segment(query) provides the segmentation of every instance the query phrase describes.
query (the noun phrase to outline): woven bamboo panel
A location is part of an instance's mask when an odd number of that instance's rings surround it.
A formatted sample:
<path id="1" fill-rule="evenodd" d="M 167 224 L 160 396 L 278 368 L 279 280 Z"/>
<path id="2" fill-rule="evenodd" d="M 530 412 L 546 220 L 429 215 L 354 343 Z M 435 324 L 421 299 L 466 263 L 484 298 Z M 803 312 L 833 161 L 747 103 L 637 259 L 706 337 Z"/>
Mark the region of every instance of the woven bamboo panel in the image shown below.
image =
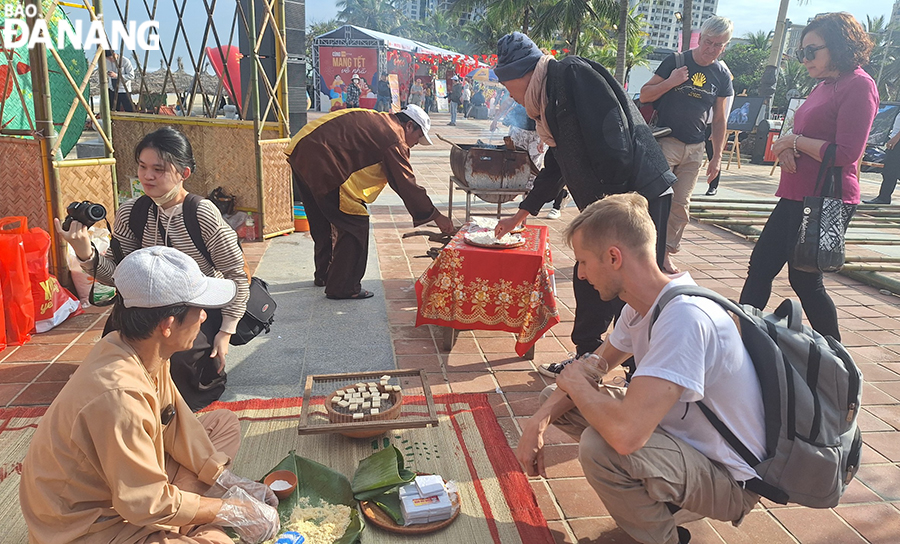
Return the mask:
<path id="1" fill-rule="evenodd" d="M 87 200 L 101 204 L 106 208 L 109 215 L 108 219 L 112 222 L 115 198 L 112 188 L 112 167 L 108 165 L 90 165 L 92 166 L 63 167 L 58 169 L 62 205 L 67 206 L 70 202 Z"/>
<path id="2" fill-rule="evenodd" d="M 292 176 L 290 166 L 286 160 L 285 151 L 289 142 L 260 144 L 263 162 L 263 196 L 266 213 L 264 219 L 263 234 L 266 235 L 293 229 L 293 217 Z"/>
<path id="3" fill-rule="evenodd" d="M 49 222 L 45 188 L 45 184 L 40 145 L 39 141 L 8 137 L 0 137 L 0 199 L 0 217 L 13 216 L 26 216 L 30 227 L 40 227 L 49 231 Z"/>

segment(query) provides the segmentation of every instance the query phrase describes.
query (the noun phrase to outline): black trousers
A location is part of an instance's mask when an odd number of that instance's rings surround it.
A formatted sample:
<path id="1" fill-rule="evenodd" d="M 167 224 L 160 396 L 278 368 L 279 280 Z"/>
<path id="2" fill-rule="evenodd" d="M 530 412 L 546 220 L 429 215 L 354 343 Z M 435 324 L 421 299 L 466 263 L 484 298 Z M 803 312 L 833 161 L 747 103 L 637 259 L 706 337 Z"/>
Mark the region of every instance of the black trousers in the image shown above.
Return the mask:
<path id="1" fill-rule="evenodd" d="M 325 294 L 341 298 L 349 297 L 361 291 L 361 280 L 366 270 L 369 235 L 369 217 L 346 214 L 340 210 L 340 188 L 336 189 L 320 197 L 315 196 L 303 178 L 294 173 L 295 187 L 301 196 L 310 227 L 310 233 L 314 241 L 315 279 L 326 282 Z"/>
<path id="2" fill-rule="evenodd" d="M 117 111 L 134 112 L 134 106 L 130 95 L 125 91 L 117 93 L 110 88 L 108 92 L 109 97 L 110 109 L 112 111 Z"/>
<path id="3" fill-rule="evenodd" d="M 219 399 L 224 392 L 227 379 L 227 372 L 218 373 L 218 361 L 210 357 L 214 340 L 221 327 L 222 321 L 221 309 L 206 309 L 207 318 L 203 323 L 191 349 L 173 354 L 170 360 L 170 373 L 180 393 L 191 409 L 196 412 Z M 103 336 L 118 329 L 116 306 L 111 313 L 104 327 Z"/>
<path id="4" fill-rule="evenodd" d="M 749 272 L 741 293 L 740 302 L 764 310 L 770 297 L 774 279 L 786 264 L 788 265 L 790 285 L 799 298 L 811 327 L 823 335 L 830 335 L 840 342 L 840 335 L 835 304 L 825 290 L 822 272 L 814 273 L 794 269 L 790 263 L 790 257 L 798 238 L 804 202 L 784 199 L 780 199 L 773 210 L 751 254 L 749 266 Z"/>
<path id="5" fill-rule="evenodd" d="M 562 204 L 563 200 L 568 196 L 568 191 L 564 188 L 559 191 L 553 203 L 552 208 L 560 211 Z"/>
<path id="6" fill-rule="evenodd" d="M 894 147 L 886 152 L 882 175 L 883 179 L 879 193 L 878 198 L 882 200 L 890 201 L 894 190 L 900 177 L 900 148 Z"/>
<path id="7" fill-rule="evenodd" d="M 576 354 L 580 355 L 596 350 L 603 342 L 602 335 L 624 307 L 624 302 L 617 298 L 610 301 L 603 301 L 597 291 L 589 282 L 578 278 L 578 267 L 576 262 L 574 270 L 573 285 L 576 303 L 575 318 L 571 338 L 576 347 Z M 666 230 L 671 203 L 672 195 L 666 195 L 649 201 L 649 214 L 657 229 L 657 242 L 656 246 L 657 264 L 661 269 L 665 253 Z"/>
<path id="8" fill-rule="evenodd" d="M 712 128 L 711 125 L 707 125 L 706 132 L 705 148 L 708 161 L 712 159 L 713 153 L 713 145 L 711 139 Z M 721 168 L 719 172 L 716 176 L 709 184 L 708 189 L 717 189 L 720 180 L 721 174 Z"/>

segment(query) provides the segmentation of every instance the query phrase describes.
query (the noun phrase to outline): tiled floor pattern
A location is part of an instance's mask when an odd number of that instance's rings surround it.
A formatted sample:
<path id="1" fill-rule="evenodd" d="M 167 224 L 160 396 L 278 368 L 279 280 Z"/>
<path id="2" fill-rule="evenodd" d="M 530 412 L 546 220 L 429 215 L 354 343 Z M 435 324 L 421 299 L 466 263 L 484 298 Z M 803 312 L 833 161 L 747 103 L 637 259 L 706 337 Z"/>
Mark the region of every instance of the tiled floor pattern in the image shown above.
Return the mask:
<path id="1" fill-rule="evenodd" d="M 829 274 L 825 282 L 838 307 L 845 342 L 865 373 L 864 408 L 860 420 L 866 443 L 863 466 L 838 508 L 827 510 L 777 506 L 766 503 L 755 509 L 738 529 L 721 522 L 701 520 L 688 524 L 696 543 L 836 544 L 864 542 L 894 544 L 900 541 L 900 367 L 900 299 L 841 276 Z M 520 436 L 520 423 L 538 408 L 537 395 L 548 381 L 535 370 L 537 364 L 561 360 L 572 347 L 569 337 L 574 316 L 574 298 L 571 291 L 572 253 L 562 242 L 561 230 L 576 213 L 574 206 L 566 209 L 561 220 L 536 219 L 532 222 L 550 226 L 561 321 L 537 343 L 535 361 L 525 361 L 514 355 L 512 334 L 494 331 L 462 332 L 452 351 L 444 353 L 437 328 L 414 328 L 416 308 L 414 281 L 432 261 L 424 254 L 431 245 L 424 237 L 401 239 L 402 234 L 415 230 L 404 208 L 375 205 L 371 210 L 394 347 L 399 368 L 426 368 L 434 392 L 486 392 L 512 447 Z M 99 338 L 107 312 L 94 308 L 47 333 L 37 336 L 27 345 L 0 351 L 0 406 L 49 404 L 90 346 Z M 583 477 L 577 458 L 577 445 L 563 433 L 551 428 L 547 434 L 546 464 L 549 478 L 532 480 L 532 487 L 557 542 L 626 543 L 634 542 L 617 527 Z M 678 261 L 701 284 L 737 299 L 745 275 L 751 244 L 717 227 L 689 225 Z M 414 152 L 413 159 L 419 182 L 433 194 L 446 194 L 449 169 L 446 154 L 432 153 L 418 157 Z M 470 142 L 484 134 L 485 122 L 460 121 L 458 127 L 445 127 L 437 115 L 435 130 L 458 142 Z M 723 174 L 723 185 L 739 182 L 754 171 L 746 167 Z M 265 250 L 265 243 L 244 245 L 245 253 L 254 267 Z M 773 300 L 792 295 L 785 273 L 777 279 Z M 447 150 L 448 145 L 438 141 L 429 151 Z"/>

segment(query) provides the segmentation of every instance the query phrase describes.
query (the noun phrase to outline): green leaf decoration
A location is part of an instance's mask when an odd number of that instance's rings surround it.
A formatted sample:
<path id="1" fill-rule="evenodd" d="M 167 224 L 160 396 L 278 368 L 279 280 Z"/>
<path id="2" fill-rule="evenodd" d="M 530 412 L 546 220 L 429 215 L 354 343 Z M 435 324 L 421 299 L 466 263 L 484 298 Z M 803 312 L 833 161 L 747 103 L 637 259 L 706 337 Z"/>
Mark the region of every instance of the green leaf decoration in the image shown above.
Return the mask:
<path id="1" fill-rule="evenodd" d="M 282 525 L 288 522 L 291 514 L 301 498 L 308 497 L 311 504 L 324 502 L 336 505 L 340 504 L 350 506 L 350 523 L 345 533 L 335 544 L 351 544 L 357 542 L 364 527 L 364 523 L 360 517 L 349 481 L 344 475 L 312 460 L 297 456 L 293 450 L 269 473 L 279 470 L 291 470 L 298 476 L 298 485 L 293 494 L 279 503 L 278 510 Z"/>
<path id="2" fill-rule="evenodd" d="M 392 445 L 389 447 L 381 450 L 360 461 L 359 465 L 354 475 L 351 487 L 354 497 L 358 500 L 369 500 L 390 491 L 399 485 L 412 481 L 415 477 L 415 473 L 405 469 L 403 456 L 397 448 Z"/>

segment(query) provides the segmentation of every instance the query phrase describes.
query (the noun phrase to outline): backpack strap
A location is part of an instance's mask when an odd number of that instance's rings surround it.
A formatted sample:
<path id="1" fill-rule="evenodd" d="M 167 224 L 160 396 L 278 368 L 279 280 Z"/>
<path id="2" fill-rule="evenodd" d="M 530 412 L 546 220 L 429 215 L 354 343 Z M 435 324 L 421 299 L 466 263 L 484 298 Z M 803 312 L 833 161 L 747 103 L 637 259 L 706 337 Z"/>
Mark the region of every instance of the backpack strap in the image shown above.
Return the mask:
<path id="1" fill-rule="evenodd" d="M 204 199 L 200 195 L 189 193 L 185 199 L 183 206 L 183 217 L 185 226 L 193 243 L 197 249 L 204 257 L 211 267 L 215 268 L 212 257 L 203 239 L 198 217 L 198 210 L 200 201 Z"/>
<path id="2" fill-rule="evenodd" d="M 148 219 L 150 209 L 156 205 L 148 195 L 143 195 L 134 201 L 128 220 L 129 228 L 135 237 L 137 241 L 138 246 L 142 246 L 143 237 Z"/>

